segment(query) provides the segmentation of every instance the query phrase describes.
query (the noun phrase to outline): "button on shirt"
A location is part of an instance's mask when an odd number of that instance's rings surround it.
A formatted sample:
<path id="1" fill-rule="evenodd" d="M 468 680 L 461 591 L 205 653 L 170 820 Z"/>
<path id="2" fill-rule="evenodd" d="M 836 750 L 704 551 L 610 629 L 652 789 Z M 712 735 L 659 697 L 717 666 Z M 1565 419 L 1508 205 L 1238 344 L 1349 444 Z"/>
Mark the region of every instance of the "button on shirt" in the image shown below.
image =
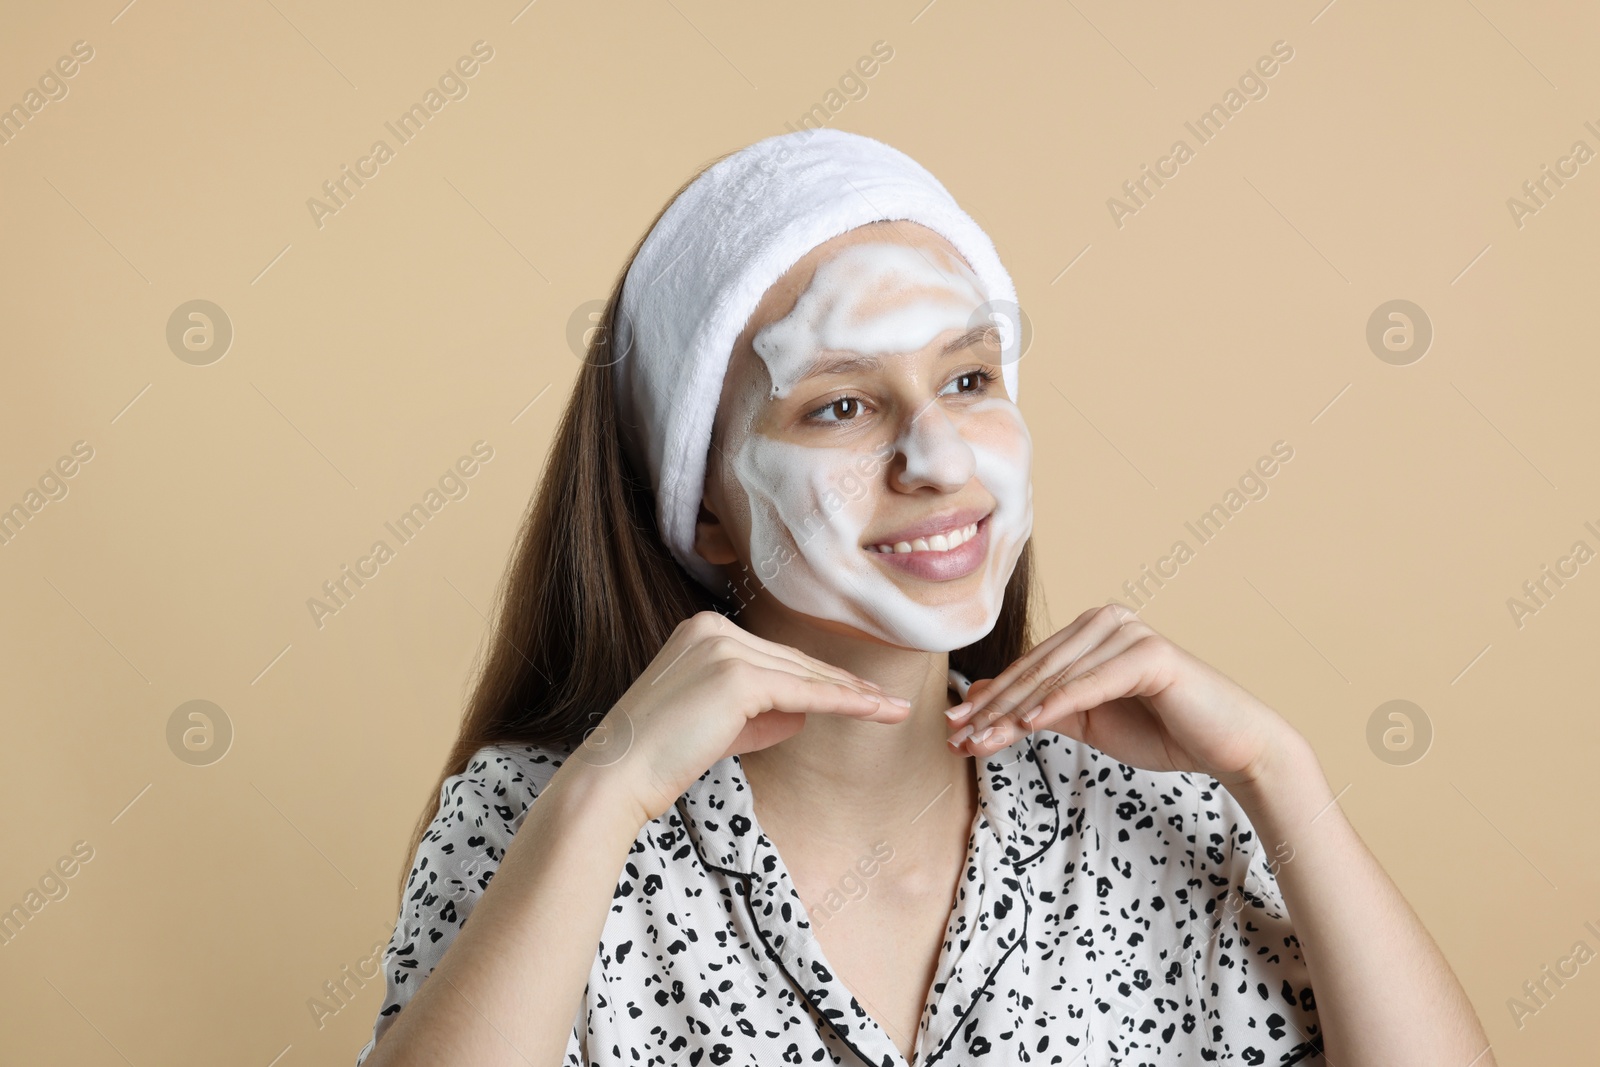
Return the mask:
<path id="1" fill-rule="evenodd" d="M 1254 1065 L 1320 1062 L 1321 1034 L 1307 971 L 1273 872 L 1293 851 L 1259 842 L 1242 808 L 1220 784 L 1201 774 L 1136 770 L 1065 736 L 1040 731 L 976 762 L 979 806 L 913 1049 L 912 1064 L 1028 1063 L 1083 1067 L 1223 1061 Z M 849 902 L 801 900 L 781 856 L 759 825 L 737 755 L 714 763 L 668 811 L 642 829 L 625 860 L 566 1050 L 566 1065 L 836 1064 L 905 1067 L 905 1055 L 829 964 L 810 919 Z M 420 843 L 384 962 L 386 996 L 359 1066 L 444 954 L 493 876 L 512 837 L 567 752 L 533 746 L 487 746 L 441 787 L 439 811 Z"/>

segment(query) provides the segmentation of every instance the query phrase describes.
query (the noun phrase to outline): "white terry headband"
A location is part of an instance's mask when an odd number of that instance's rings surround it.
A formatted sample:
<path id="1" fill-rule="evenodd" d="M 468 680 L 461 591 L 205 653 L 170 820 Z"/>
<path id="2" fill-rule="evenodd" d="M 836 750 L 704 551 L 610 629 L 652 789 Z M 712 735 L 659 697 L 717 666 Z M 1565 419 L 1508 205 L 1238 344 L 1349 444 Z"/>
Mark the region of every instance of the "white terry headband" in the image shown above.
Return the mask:
<path id="1" fill-rule="evenodd" d="M 706 588 L 721 596 L 728 582 L 720 570 L 697 555 L 693 546 L 714 419 L 733 345 L 770 286 L 817 245 L 861 225 L 884 220 L 910 220 L 941 234 L 964 257 L 996 308 L 1003 355 L 1001 372 L 1010 398 L 1017 399 L 1017 360 L 1012 355 L 1020 331 L 1005 309 L 1016 309 L 1016 291 L 990 238 L 931 173 L 907 155 L 871 137 L 828 128 L 772 135 L 712 165 L 670 204 L 640 247 L 624 282 L 612 340 L 617 403 L 627 444 L 647 469 L 655 492 L 660 535 L 676 560 Z"/>

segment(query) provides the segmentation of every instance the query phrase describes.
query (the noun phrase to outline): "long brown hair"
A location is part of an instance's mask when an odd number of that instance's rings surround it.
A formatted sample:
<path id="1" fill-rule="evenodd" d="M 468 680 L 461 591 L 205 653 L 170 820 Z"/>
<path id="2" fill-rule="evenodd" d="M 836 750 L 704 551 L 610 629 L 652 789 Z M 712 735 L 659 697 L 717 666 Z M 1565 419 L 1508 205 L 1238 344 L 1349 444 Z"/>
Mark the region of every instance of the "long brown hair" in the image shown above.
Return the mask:
<path id="1" fill-rule="evenodd" d="M 623 444 L 614 400 L 611 343 L 614 321 L 627 272 L 645 239 L 642 235 L 616 278 L 553 439 L 538 486 L 523 517 L 506 573 L 497 591 L 487 649 L 456 738 L 413 833 L 400 881 L 401 895 L 422 837 L 438 811 L 438 791 L 448 777 L 462 773 L 477 751 L 489 745 L 532 745 L 568 750 L 578 745 L 651 662 L 679 623 L 702 609 L 730 611 L 674 560 L 658 535 L 654 495 L 648 479 L 635 470 Z M 1031 625 L 1035 586 L 1030 540 L 1025 543 L 1009 581 L 995 628 L 980 641 L 949 653 L 949 665 L 973 680 L 997 675 L 1032 645 Z M 646 236 L 674 199 L 727 153 L 712 160 L 678 189 L 645 231 Z"/>

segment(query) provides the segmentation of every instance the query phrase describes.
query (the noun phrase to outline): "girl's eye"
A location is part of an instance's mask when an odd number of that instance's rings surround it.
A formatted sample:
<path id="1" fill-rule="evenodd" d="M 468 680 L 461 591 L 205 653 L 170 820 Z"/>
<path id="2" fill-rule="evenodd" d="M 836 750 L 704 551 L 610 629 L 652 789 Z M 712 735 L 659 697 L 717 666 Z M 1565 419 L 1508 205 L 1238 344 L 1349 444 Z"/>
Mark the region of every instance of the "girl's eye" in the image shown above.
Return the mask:
<path id="1" fill-rule="evenodd" d="M 842 396 L 806 414 L 806 421 L 822 423 L 852 421 L 863 415 L 863 400 L 854 396 Z M 984 394 L 997 377 L 995 373 L 983 368 L 976 368 L 957 375 L 947 384 L 941 395 Z"/>
<path id="2" fill-rule="evenodd" d="M 855 418 L 861 413 L 861 400 L 852 396 L 838 398 L 823 406 L 809 413 L 806 418 L 822 422 L 839 421 L 847 421 Z"/>
<path id="3" fill-rule="evenodd" d="M 993 383 L 995 379 L 994 373 L 985 369 L 977 369 L 962 373 L 953 378 L 946 389 L 951 385 L 957 386 L 956 393 L 979 393 L 986 392 L 989 385 Z"/>

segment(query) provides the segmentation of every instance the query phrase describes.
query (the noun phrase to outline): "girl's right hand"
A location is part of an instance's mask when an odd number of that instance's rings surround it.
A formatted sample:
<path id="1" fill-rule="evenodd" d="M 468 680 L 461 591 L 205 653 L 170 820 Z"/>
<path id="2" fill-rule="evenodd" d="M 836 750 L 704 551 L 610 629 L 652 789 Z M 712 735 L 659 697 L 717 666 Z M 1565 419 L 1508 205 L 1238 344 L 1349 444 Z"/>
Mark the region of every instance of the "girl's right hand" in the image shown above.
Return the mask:
<path id="1" fill-rule="evenodd" d="M 886 693 L 876 684 L 785 645 L 757 637 L 714 611 L 703 611 L 680 623 L 651 664 L 609 711 L 570 761 L 591 765 L 583 770 L 626 777 L 615 784 L 638 804 L 641 825 L 659 817 L 713 764 L 726 756 L 767 748 L 801 731 L 807 714 L 833 714 L 886 723 L 900 722 L 910 714 L 910 703 Z"/>

